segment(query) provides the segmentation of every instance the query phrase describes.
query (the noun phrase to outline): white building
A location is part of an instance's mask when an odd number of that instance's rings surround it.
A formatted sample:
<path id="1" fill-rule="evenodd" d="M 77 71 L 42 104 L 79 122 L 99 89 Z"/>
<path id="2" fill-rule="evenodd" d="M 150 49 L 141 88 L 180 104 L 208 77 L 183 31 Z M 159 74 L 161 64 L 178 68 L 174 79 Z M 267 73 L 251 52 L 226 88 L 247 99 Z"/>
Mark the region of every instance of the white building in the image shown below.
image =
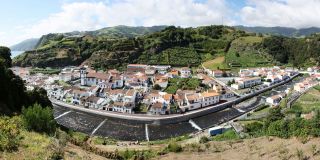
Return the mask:
<path id="1" fill-rule="evenodd" d="M 257 85 L 261 84 L 261 78 L 259 77 L 253 77 L 249 78 L 241 78 L 236 80 L 236 83 L 231 85 L 232 88 L 239 89 L 247 88 Z"/>
<path id="2" fill-rule="evenodd" d="M 108 107 L 110 109 L 107 109 L 115 112 L 127 113 L 131 114 L 135 112 L 133 112 L 134 105 L 133 103 L 123 102 L 115 102 Z"/>
<path id="3" fill-rule="evenodd" d="M 72 92 L 72 98 L 71 102 L 74 104 L 81 105 L 83 105 L 86 98 L 89 97 L 89 93 L 83 90 L 78 89 L 74 89 L 70 92 Z"/>
<path id="4" fill-rule="evenodd" d="M 160 115 L 168 114 L 169 113 L 169 109 L 170 109 L 168 104 L 164 103 L 157 102 L 157 103 L 152 104 L 149 111 L 148 112 L 149 114 Z"/>
<path id="5" fill-rule="evenodd" d="M 99 109 L 101 109 L 108 103 L 106 99 L 97 97 L 93 95 L 91 96 L 89 96 L 86 100 L 84 106 L 88 108 Z"/>
<path id="6" fill-rule="evenodd" d="M 104 73 L 100 72 L 92 71 L 87 72 L 86 68 L 81 68 L 80 71 L 80 77 L 81 85 L 84 86 L 93 86 L 97 85 L 102 82 L 108 82 L 109 78 L 110 80 L 111 75 Z"/>
<path id="7" fill-rule="evenodd" d="M 180 77 L 183 78 L 190 78 L 191 76 L 191 72 L 190 68 L 186 67 L 184 67 L 180 69 Z"/>
<path id="8" fill-rule="evenodd" d="M 194 110 L 200 108 L 210 106 L 219 103 L 220 99 L 220 94 L 213 92 L 206 92 L 202 93 L 184 93 L 180 94 L 178 99 L 177 101 L 180 109 L 184 112 L 191 111 L 189 110 Z"/>
<path id="9" fill-rule="evenodd" d="M 281 100 L 282 100 L 283 96 L 284 95 L 278 94 L 280 95 L 274 95 L 270 97 L 269 96 L 266 100 L 266 102 L 270 104 L 270 105 L 277 106 L 279 105 Z"/>

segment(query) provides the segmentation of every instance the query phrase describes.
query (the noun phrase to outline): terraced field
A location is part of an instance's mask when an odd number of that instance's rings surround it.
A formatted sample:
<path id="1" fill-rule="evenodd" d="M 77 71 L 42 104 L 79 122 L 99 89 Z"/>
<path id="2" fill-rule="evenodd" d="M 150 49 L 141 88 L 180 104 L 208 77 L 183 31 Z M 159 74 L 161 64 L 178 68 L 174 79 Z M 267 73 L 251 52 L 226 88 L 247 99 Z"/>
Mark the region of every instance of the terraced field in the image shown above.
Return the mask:
<path id="1" fill-rule="evenodd" d="M 301 107 L 301 111 L 304 113 L 308 113 L 314 110 L 320 109 L 320 91 L 316 88 L 319 88 L 316 86 L 308 91 L 307 93 L 303 95 L 294 103 L 293 108 L 296 107 Z"/>

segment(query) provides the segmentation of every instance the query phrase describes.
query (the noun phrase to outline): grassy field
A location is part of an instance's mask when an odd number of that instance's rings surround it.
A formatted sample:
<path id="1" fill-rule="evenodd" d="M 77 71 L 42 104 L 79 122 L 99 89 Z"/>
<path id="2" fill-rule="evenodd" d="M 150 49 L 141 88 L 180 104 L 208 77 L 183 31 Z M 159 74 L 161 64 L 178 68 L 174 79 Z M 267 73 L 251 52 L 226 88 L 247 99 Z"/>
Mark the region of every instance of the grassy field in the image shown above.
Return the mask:
<path id="1" fill-rule="evenodd" d="M 228 68 L 226 64 L 224 63 L 225 61 L 225 57 L 223 56 L 219 56 L 211 60 L 204 62 L 203 65 L 207 68 L 212 70 L 221 69 L 226 69 Z"/>
<path id="2" fill-rule="evenodd" d="M 265 66 L 269 66 L 273 65 L 270 63 L 272 63 L 269 57 L 262 56 L 262 55 L 254 51 L 246 51 L 241 53 L 237 53 L 239 52 L 233 50 L 226 54 L 226 60 L 227 64 L 230 64 L 230 66 L 237 67 L 248 67 Z"/>
<path id="3" fill-rule="evenodd" d="M 206 67 L 206 68 L 215 70 L 216 69 L 232 69 L 244 67 L 270 66 L 274 66 L 273 61 L 271 56 L 267 54 L 262 51 L 257 51 L 254 46 L 258 43 L 259 43 L 264 39 L 261 37 L 249 36 L 247 37 L 242 37 L 234 40 L 231 44 L 231 46 L 228 52 L 228 53 L 220 55 L 213 59 L 207 61 L 202 64 Z"/>
<path id="4" fill-rule="evenodd" d="M 267 54 L 262 51 L 258 51 L 255 49 L 255 45 L 263 40 L 263 38 L 261 37 L 247 36 L 249 37 L 242 37 L 234 40 L 232 43 L 229 51 L 226 55 L 226 60 L 225 60 L 228 65 L 232 67 L 249 67 L 264 66 L 268 66 L 272 65 L 272 60 L 271 56 Z"/>
<path id="5" fill-rule="evenodd" d="M 51 138 L 45 135 L 33 132 L 28 132 L 24 130 L 22 133 L 23 139 L 19 148 L 17 152 L 5 152 L 4 151 L 2 155 L 0 155 L 0 159 L 10 159 L 14 160 L 25 159 L 48 159 L 51 154 L 52 154 L 52 150 L 50 150 L 50 146 L 51 146 L 53 142 L 53 138 Z"/>
<path id="6" fill-rule="evenodd" d="M 236 43 L 249 44 L 258 43 L 262 42 L 263 38 L 264 37 L 252 36 L 246 36 L 248 37 L 243 37 L 239 38 L 234 41 Z"/>

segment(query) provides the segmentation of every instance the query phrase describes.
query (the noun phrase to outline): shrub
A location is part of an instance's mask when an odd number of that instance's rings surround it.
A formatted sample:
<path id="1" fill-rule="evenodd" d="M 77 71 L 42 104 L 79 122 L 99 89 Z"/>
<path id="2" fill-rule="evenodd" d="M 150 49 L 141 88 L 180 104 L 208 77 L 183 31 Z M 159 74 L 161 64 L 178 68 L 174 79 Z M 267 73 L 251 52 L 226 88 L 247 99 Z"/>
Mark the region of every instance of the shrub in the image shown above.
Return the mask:
<path id="1" fill-rule="evenodd" d="M 166 149 L 166 150 L 170 152 L 174 152 L 177 153 L 182 151 L 182 149 L 181 145 L 177 144 L 179 143 L 174 142 L 170 142 Z"/>
<path id="2" fill-rule="evenodd" d="M 199 143 L 208 143 L 206 142 L 210 141 L 208 137 L 204 136 L 202 136 L 199 141 Z"/>
<path id="3" fill-rule="evenodd" d="M 42 108 L 39 104 L 34 104 L 34 105 L 27 108 L 23 108 L 22 113 L 24 121 L 28 130 L 30 130 L 42 133 L 52 134 L 55 132 L 56 128 L 56 121 L 55 123 L 52 111 L 53 112 L 51 108 L 49 107 Z"/>
<path id="4" fill-rule="evenodd" d="M 263 124 L 258 122 L 252 122 L 254 123 L 250 123 L 246 125 L 245 126 L 245 131 L 251 135 L 253 135 L 257 133 L 262 131 L 263 127 Z"/>
<path id="5" fill-rule="evenodd" d="M 15 150 L 18 148 L 21 138 L 20 131 L 21 133 L 21 120 L 17 117 L 10 118 L 8 117 L 1 117 L 0 120 L 0 151 L 8 151 L 10 152 Z"/>

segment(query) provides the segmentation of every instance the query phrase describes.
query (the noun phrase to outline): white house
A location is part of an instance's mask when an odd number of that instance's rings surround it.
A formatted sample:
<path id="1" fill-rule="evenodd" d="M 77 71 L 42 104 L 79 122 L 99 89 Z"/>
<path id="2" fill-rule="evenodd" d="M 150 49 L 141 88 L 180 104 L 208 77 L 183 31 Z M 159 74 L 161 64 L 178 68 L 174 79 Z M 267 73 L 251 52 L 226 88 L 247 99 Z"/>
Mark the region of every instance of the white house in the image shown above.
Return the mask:
<path id="1" fill-rule="evenodd" d="M 180 77 L 183 78 L 190 78 L 191 76 L 191 72 L 190 68 L 186 67 L 184 67 L 180 69 Z"/>
<path id="2" fill-rule="evenodd" d="M 169 109 L 170 109 L 168 104 L 164 103 L 157 102 L 153 104 L 152 104 L 148 112 L 150 114 L 159 115 L 163 115 L 169 113 Z"/>
<path id="3" fill-rule="evenodd" d="M 247 88 L 257 85 L 261 84 L 261 78 L 259 77 L 252 77 L 248 78 L 244 78 L 236 79 L 236 83 L 231 85 L 232 88 L 239 89 Z"/>
<path id="4" fill-rule="evenodd" d="M 270 105 L 277 106 L 281 103 L 280 102 L 284 96 L 285 95 L 277 94 L 279 95 L 274 95 L 272 96 L 267 98 L 266 101 L 266 102 L 270 104 Z"/>
<path id="5" fill-rule="evenodd" d="M 93 96 L 89 96 L 86 100 L 84 106 L 88 108 L 101 109 L 106 105 L 107 105 L 107 101 L 103 98 L 95 97 L 97 96 L 91 95 Z"/>
<path id="6" fill-rule="evenodd" d="M 115 102 L 108 107 L 109 108 L 113 109 L 111 110 L 115 112 L 128 113 L 130 114 L 133 113 L 134 104 L 133 103 L 123 102 Z"/>
<path id="7" fill-rule="evenodd" d="M 102 82 L 109 82 L 111 75 L 106 73 L 93 71 L 91 69 L 88 73 L 87 70 L 87 69 L 83 67 L 84 68 L 80 68 L 80 84 L 83 86 L 92 86 L 97 85 Z"/>
<path id="8" fill-rule="evenodd" d="M 184 112 L 197 109 L 200 108 L 205 107 L 219 103 L 220 99 L 220 94 L 213 92 L 195 93 L 183 93 L 183 90 L 182 93 L 177 93 L 178 95 L 177 102 L 179 106 L 180 109 Z"/>
<path id="9" fill-rule="evenodd" d="M 83 105 L 86 98 L 87 97 L 89 97 L 89 93 L 83 90 L 78 89 L 74 89 L 70 92 L 72 93 L 72 98 L 71 102 L 74 104 L 81 105 Z"/>

